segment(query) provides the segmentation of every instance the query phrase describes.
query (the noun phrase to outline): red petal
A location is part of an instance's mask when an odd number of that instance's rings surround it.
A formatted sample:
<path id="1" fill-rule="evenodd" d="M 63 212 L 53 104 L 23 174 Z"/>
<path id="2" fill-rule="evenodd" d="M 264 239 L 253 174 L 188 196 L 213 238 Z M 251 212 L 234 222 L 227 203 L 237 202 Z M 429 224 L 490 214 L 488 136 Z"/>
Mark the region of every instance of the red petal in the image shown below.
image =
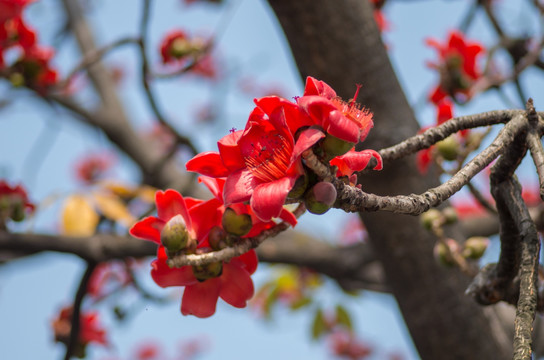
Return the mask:
<path id="1" fill-rule="evenodd" d="M 338 138 L 349 142 L 356 143 L 359 141 L 360 135 L 359 127 L 356 123 L 345 116 L 340 111 L 336 110 L 329 113 L 328 119 L 324 119 L 323 127 L 325 128 L 326 132 Z"/>
<path id="2" fill-rule="evenodd" d="M 256 251 L 252 249 L 245 253 L 237 257 L 232 259 L 231 262 L 237 264 L 245 269 L 250 275 L 254 273 L 256 271 L 258 264 L 258 259 Z"/>
<path id="3" fill-rule="evenodd" d="M 292 188 L 296 180 L 297 176 L 290 176 L 281 178 L 272 182 L 262 183 L 255 188 L 251 197 L 250 204 L 252 209 L 257 217 L 263 221 L 267 221 L 279 216 L 282 210 L 287 195 Z"/>
<path id="4" fill-rule="evenodd" d="M 249 274 L 244 268 L 232 263 L 225 263 L 223 266 L 223 272 L 220 278 L 221 280 L 221 284 L 220 297 L 229 304 L 235 307 L 242 308 L 246 306 L 248 300 L 254 295 L 254 288 L 253 283 Z"/>
<path id="5" fill-rule="evenodd" d="M 254 188 L 258 185 L 258 181 L 249 170 L 245 169 L 233 173 L 227 177 L 223 193 L 223 196 L 225 205 L 229 205 L 233 203 L 243 202 L 249 200 L 253 192 Z"/>
<path id="6" fill-rule="evenodd" d="M 323 81 L 320 81 L 310 76 L 307 76 L 306 83 L 303 96 L 310 95 L 316 95 L 323 96 L 329 99 L 336 97 L 336 92 L 327 84 Z"/>
<path id="7" fill-rule="evenodd" d="M 293 227 L 294 227 L 297 225 L 298 221 L 295 215 L 289 211 L 284 208 L 283 208 L 279 216 L 281 219 L 289 224 Z"/>
<path id="8" fill-rule="evenodd" d="M 186 163 L 186 169 L 192 172 L 196 172 L 203 175 L 211 177 L 226 177 L 230 172 L 225 166 L 219 153 L 217 152 L 204 152 L 197 155 L 191 159 Z"/>
<path id="9" fill-rule="evenodd" d="M 313 146 L 316 143 L 322 138 L 326 136 L 321 130 L 314 128 L 308 128 L 300 133 L 300 135 L 295 144 L 291 158 L 291 163 L 301 156 L 302 152 Z"/>
<path id="10" fill-rule="evenodd" d="M 230 173 L 246 166 L 239 147 L 238 142 L 244 131 L 240 130 L 235 132 L 228 134 L 218 141 L 218 146 L 219 152 L 223 165 L 228 169 L 228 173 Z"/>
<path id="11" fill-rule="evenodd" d="M 185 222 L 186 227 L 190 232 L 192 229 L 192 225 L 190 216 L 189 216 L 185 202 L 181 194 L 175 190 L 169 189 L 164 192 L 158 190 L 155 195 L 157 209 L 158 213 L 158 217 L 162 220 L 166 222 L 176 215 L 182 215 Z"/>
<path id="12" fill-rule="evenodd" d="M 214 196 L 217 199 L 221 201 L 223 200 L 223 190 L 225 183 L 225 179 L 219 178 L 213 178 L 202 176 L 198 177 L 198 181 L 204 183 L 206 186 Z"/>
<path id="13" fill-rule="evenodd" d="M 165 222 L 155 217 L 151 216 L 152 217 L 147 217 L 141 220 L 136 223 L 130 228 L 129 233 L 134 237 L 152 241 L 158 244 L 161 244 L 160 238 L 160 234 L 165 224 Z"/>
<path id="14" fill-rule="evenodd" d="M 170 268 L 166 262 L 167 257 L 163 246 L 160 246 L 157 252 L 157 258 L 151 264 L 152 268 L 151 275 L 156 284 L 162 287 L 179 286 L 184 286 L 196 283 L 197 281 L 193 274 L 191 266 L 184 266 L 180 268 Z"/>
<path id="15" fill-rule="evenodd" d="M 437 120 L 437 125 L 439 125 L 452 118 L 453 118 L 453 106 L 452 102 L 448 99 L 444 99 L 437 105 L 438 109 Z"/>
<path id="16" fill-rule="evenodd" d="M 212 227 L 220 224 L 220 212 L 217 210 L 223 205 L 222 201 L 215 198 L 211 199 L 193 207 L 189 210 L 192 221 L 192 228 L 196 235 L 198 242 L 202 241 Z"/>
<path id="17" fill-rule="evenodd" d="M 212 316 L 215 312 L 217 302 L 221 288 L 221 282 L 220 278 L 213 278 L 202 282 L 198 282 L 185 288 L 182 299 L 181 308 L 181 313 L 184 315 L 193 315 L 200 318 L 204 318 Z"/>
<path id="18" fill-rule="evenodd" d="M 381 170 L 383 166 L 382 160 L 380 154 L 373 150 L 365 150 L 358 152 L 352 150 L 347 153 L 343 155 L 336 157 L 330 161 L 331 166 L 332 165 L 338 166 L 339 172 L 343 175 L 351 176 L 352 172 L 360 171 L 366 168 L 371 158 L 373 157 L 377 160 L 377 164 L 374 168 L 374 170 Z"/>
<path id="19" fill-rule="evenodd" d="M 438 85 L 434 90 L 429 96 L 429 99 L 432 103 L 437 104 L 443 99 L 449 95 Z"/>

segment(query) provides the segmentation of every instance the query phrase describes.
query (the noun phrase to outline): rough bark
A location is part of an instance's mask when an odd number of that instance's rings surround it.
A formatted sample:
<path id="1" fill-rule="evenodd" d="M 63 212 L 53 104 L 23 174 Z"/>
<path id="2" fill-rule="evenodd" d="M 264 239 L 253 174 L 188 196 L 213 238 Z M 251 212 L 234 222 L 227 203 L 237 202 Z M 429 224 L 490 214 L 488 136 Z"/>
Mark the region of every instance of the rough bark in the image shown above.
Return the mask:
<path id="1" fill-rule="evenodd" d="M 388 146 L 416 133 L 419 127 L 395 75 L 373 19 L 372 9 L 366 1 L 354 0 L 329 1 L 325 0 L 268 0 L 286 35 L 302 78 L 311 75 L 330 84 L 344 100 L 353 97 L 356 82 L 363 84 L 358 100 L 374 112 L 375 126 L 363 147 L 377 149 Z M 415 345 L 423 359 L 503 359 L 511 356 L 511 344 L 507 343 L 501 329 L 492 329 L 490 320 L 484 310 L 463 294 L 468 280 L 456 270 L 444 269 L 435 263 L 432 254 L 435 239 L 420 227 L 417 217 L 379 212 L 361 214 L 369 232 L 376 255 L 383 264 L 388 284 L 397 300 Z M 439 182 L 431 176 L 421 177 L 415 168 L 413 158 L 385 164 L 385 171 L 365 177 L 362 182 L 365 191 L 380 194 L 402 194 L 419 193 Z"/>

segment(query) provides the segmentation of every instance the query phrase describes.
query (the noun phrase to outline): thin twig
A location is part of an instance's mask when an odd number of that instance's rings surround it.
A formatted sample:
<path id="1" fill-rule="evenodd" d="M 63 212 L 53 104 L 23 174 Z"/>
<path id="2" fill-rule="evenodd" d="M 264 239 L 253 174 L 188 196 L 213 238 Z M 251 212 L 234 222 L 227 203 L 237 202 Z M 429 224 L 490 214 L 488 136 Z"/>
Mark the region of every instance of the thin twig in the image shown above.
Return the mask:
<path id="1" fill-rule="evenodd" d="M 69 360 L 72 356 L 77 344 L 79 339 L 80 329 L 80 322 L 81 306 L 84 296 L 87 292 L 88 283 L 97 263 L 93 261 L 87 261 L 87 267 L 82 277 L 77 291 L 75 296 L 72 313 L 71 326 L 70 335 L 65 354 L 64 360 Z"/>
<path id="2" fill-rule="evenodd" d="M 282 222 L 252 238 L 241 238 L 239 243 L 231 247 L 228 247 L 221 250 L 199 255 L 179 255 L 167 260 L 167 264 L 171 267 L 181 267 L 187 265 L 202 265 L 222 261 L 227 261 L 234 257 L 239 256 L 258 246 L 265 240 L 270 237 L 276 236 L 279 233 L 288 229 L 290 225 L 285 222 Z M 300 204 L 293 212 L 297 218 L 304 213 L 305 209 L 304 204 Z"/>

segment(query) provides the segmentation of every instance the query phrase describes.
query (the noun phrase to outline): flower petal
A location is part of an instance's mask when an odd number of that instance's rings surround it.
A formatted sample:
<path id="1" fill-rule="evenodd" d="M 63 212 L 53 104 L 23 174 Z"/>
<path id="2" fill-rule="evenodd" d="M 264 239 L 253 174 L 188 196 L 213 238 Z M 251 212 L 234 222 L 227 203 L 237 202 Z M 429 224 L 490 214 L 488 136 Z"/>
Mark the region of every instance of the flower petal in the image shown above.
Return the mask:
<path id="1" fill-rule="evenodd" d="M 233 173 L 227 177 L 223 193 L 224 204 L 229 205 L 233 203 L 243 202 L 249 200 L 253 192 L 254 188 L 258 185 L 258 181 L 248 169 L 244 169 Z"/>
<path id="2" fill-rule="evenodd" d="M 244 268 L 232 263 L 225 263 L 223 266 L 223 272 L 220 278 L 221 280 L 221 284 L 220 297 L 225 301 L 231 305 L 238 308 L 242 308 L 246 306 L 248 300 L 254 295 L 254 285 L 248 272 Z"/>
<path id="3" fill-rule="evenodd" d="M 204 318 L 212 316 L 215 312 L 217 302 L 221 288 L 221 282 L 220 278 L 214 278 L 193 284 L 186 287 L 183 294 L 181 306 L 181 313 L 184 315 L 193 315 L 200 318 Z"/>
<path id="4" fill-rule="evenodd" d="M 229 134 L 225 136 L 221 139 L 217 143 L 222 163 L 227 168 L 229 173 L 230 173 L 239 169 L 245 167 L 245 163 L 238 145 L 238 142 L 244 131 L 240 130 Z"/>
<path id="5" fill-rule="evenodd" d="M 336 110 L 331 112 L 328 117 L 324 122 L 323 127 L 325 128 L 326 132 L 338 138 L 349 142 L 356 143 L 359 141 L 360 135 L 359 127 L 356 123 L 345 116 L 340 111 Z"/>
<path id="6" fill-rule="evenodd" d="M 223 204 L 222 201 L 215 198 L 211 199 L 193 207 L 189 211 L 192 221 L 192 229 L 194 232 L 199 243 L 204 239 L 212 227 L 220 224 L 221 220 L 219 209 Z"/>
<path id="7" fill-rule="evenodd" d="M 282 220 L 294 227 L 297 225 L 298 221 L 295 215 L 291 212 L 283 208 L 279 216 Z"/>
<path id="8" fill-rule="evenodd" d="M 205 152 L 198 154 L 186 163 L 186 169 L 192 172 L 196 172 L 203 175 L 211 177 L 226 177 L 230 172 L 224 164 L 220 155 L 218 152 L 213 152 Z"/>
<path id="9" fill-rule="evenodd" d="M 197 281 L 193 274 L 191 266 L 184 266 L 180 268 L 171 268 L 166 264 L 167 257 L 163 246 L 159 246 L 157 253 L 157 258 L 151 264 L 152 268 L 151 275 L 156 284 L 162 287 L 179 286 L 184 286 L 196 283 Z"/>
<path id="10" fill-rule="evenodd" d="M 298 176 L 287 176 L 274 181 L 260 184 L 254 189 L 250 202 L 251 207 L 257 217 L 263 221 L 267 221 L 279 216 L 283 208 L 287 195 L 292 188 Z"/>
<path id="11" fill-rule="evenodd" d="M 352 150 L 345 154 L 344 155 L 338 156 L 331 160 L 330 164 L 338 167 L 340 175 L 344 175 L 351 176 L 353 172 L 360 171 L 366 168 L 366 167 L 373 156 L 377 160 L 377 164 L 374 168 L 374 170 L 381 170 L 383 166 L 382 160 L 380 155 L 376 151 L 367 149 L 359 152 Z"/>
<path id="12" fill-rule="evenodd" d="M 256 251 L 253 249 L 239 256 L 232 259 L 231 262 L 237 264 L 238 264 L 246 270 L 250 275 L 254 273 L 256 271 L 258 264 L 258 257 Z"/>
<path id="13" fill-rule="evenodd" d="M 293 162 L 306 150 L 311 147 L 316 143 L 322 138 L 326 136 L 321 130 L 314 128 L 308 128 L 300 133 L 295 145 L 291 159 L 291 162 Z"/>
<path id="14" fill-rule="evenodd" d="M 309 95 L 316 95 L 323 96 L 329 99 L 332 99 L 337 96 L 335 91 L 327 84 L 323 81 L 318 80 L 310 76 L 307 76 L 304 92 L 304 96 Z"/>
<path id="15" fill-rule="evenodd" d="M 134 237 L 138 238 L 152 241 L 158 244 L 161 244 L 160 238 L 160 234 L 165 224 L 165 222 L 155 217 L 151 216 L 143 219 L 134 224 L 130 229 L 129 232 Z"/>
<path id="16" fill-rule="evenodd" d="M 206 186 L 214 196 L 218 200 L 222 201 L 223 197 L 223 190 L 225 183 L 225 179 L 221 178 L 212 178 L 204 176 L 200 176 L 198 179 L 198 182 L 204 183 Z"/>
<path id="17" fill-rule="evenodd" d="M 182 215 L 185 222 L 186 227 L 190 232 L 192 229 L 192 225 L 190 216 L 189 216 L 185 202 L 181 194 L 175 190 L 169 189 L 165 191 L 157 191 L 155 195 L 158 217 L 162 220 L 166 222 L 176 215 Z"/>

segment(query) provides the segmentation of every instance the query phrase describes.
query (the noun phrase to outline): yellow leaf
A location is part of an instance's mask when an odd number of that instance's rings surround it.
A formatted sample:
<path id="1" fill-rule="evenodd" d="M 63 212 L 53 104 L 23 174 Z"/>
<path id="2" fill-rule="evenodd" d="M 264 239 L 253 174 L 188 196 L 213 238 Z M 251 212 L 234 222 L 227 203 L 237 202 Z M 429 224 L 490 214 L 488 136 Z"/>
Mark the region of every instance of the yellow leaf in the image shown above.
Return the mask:
<path id="1" fill-rule="evenodd" d="M 65 235 L 72 236 L 90 236 L 94 234 L 99 220 L 99 216 L 86 198 L 80 195 L 72 195 L 65 200 L 62 212 L 62 230 Z"/>
<path id="2" fill-rule="evenodd" d="M 144 185 L 140 186 L 137 190 L 137 197 L 141 199 L 143 201 L 149 203 L 154 203 L 155 201 L 155 194 L 157 191 L 157 189 L 153 187 Z"/>
<path id="3" fill-rule="evenodd" d="M 123 201 L 120 200 L 120 198 L 114 195 L 108 195 L 99 193 L 95 193 L 94 198 L 95 204 L 101 214 L 107 218 L 112 220 L 116 222 L 119 222 L 128 227 L 134 223 L 135 219 L 129 211 Z"/>
<path id="4" fill-rule="evenodd" d="M 118 196 L 124 198 L 129 198 L 134 196 L 135 192 L 133 188 L 129 186 L 127 186 L 123 184 L 110 181 L 105 181 L 100 183 L 101 186 L 106 189 Z"/>

